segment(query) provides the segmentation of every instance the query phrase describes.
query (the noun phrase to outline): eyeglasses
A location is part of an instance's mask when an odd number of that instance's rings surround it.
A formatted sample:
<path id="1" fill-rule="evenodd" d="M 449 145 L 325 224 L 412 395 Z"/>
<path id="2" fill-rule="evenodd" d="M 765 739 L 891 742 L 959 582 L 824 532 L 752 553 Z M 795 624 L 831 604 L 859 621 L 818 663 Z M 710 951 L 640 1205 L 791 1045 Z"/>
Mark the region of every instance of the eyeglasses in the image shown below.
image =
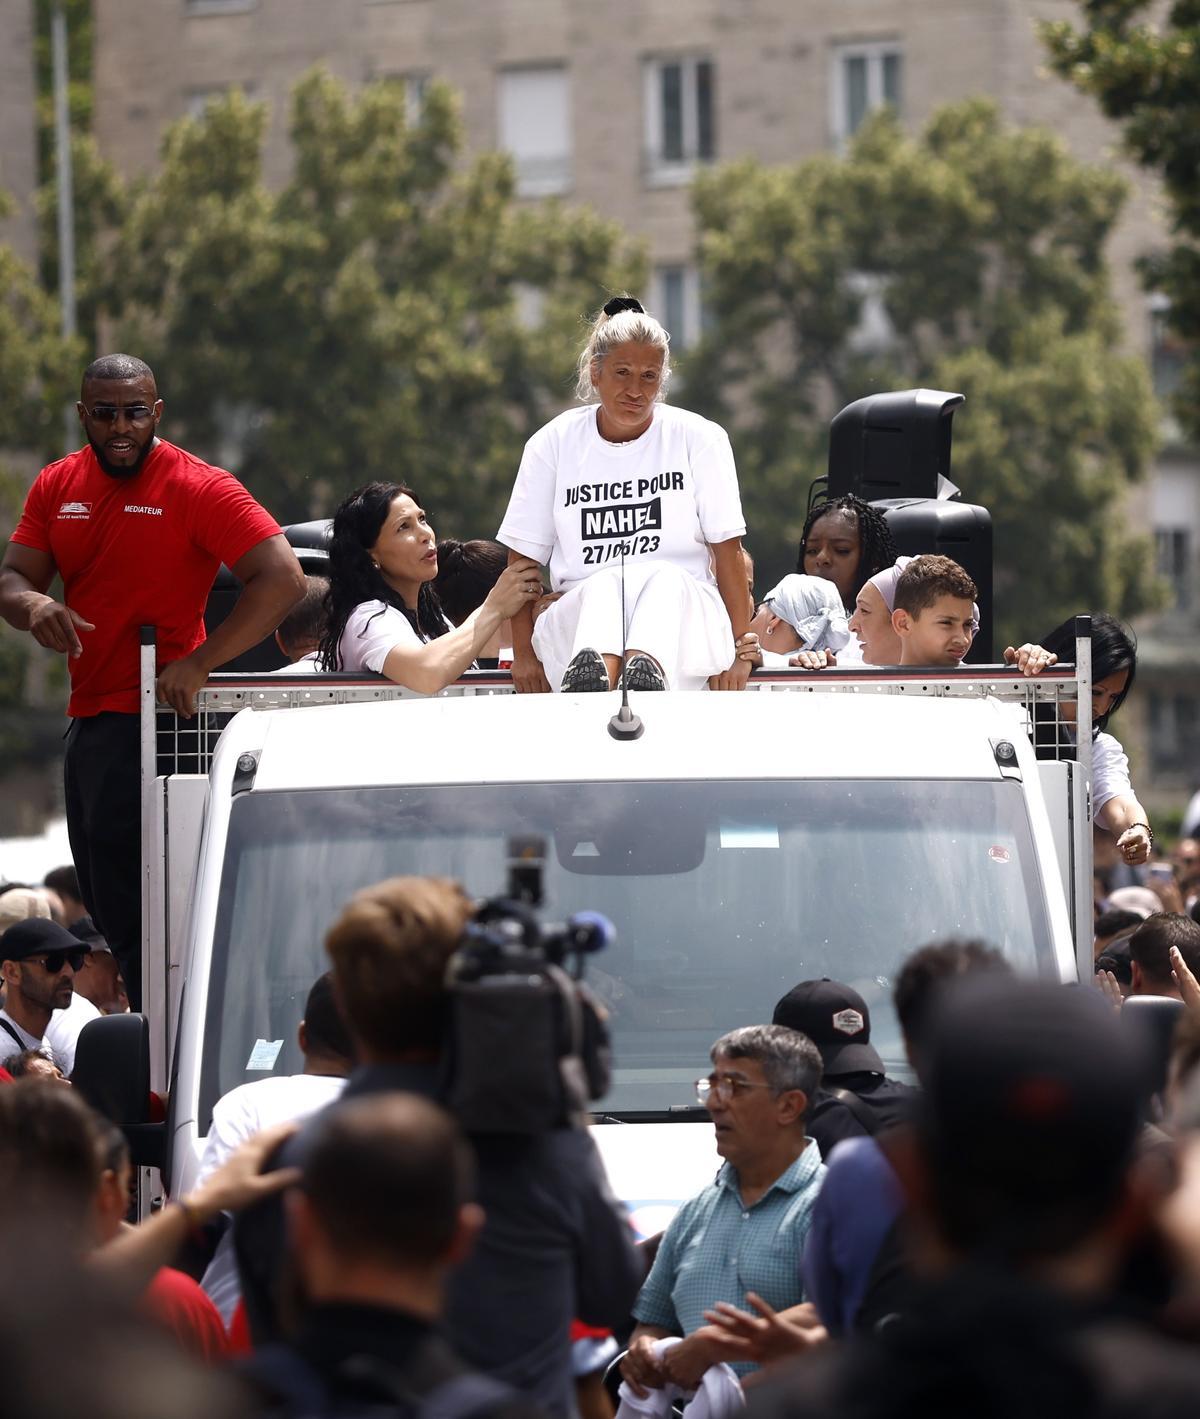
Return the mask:
<path id="1" fill-rule="evenodd" d="M 154 412 L 153 407 L 142 404 L 136 404 L 129 406 L 116 406 L 104 404 L 98 404 L 89 409 L 82 405 L 85 414 L 95 422 L 112 425 L 123 414 L 131 424 L 144 423 L 152 417 Z"/>
<path id="2" fill-rule="evenodd" d="M 24 958 L 24 964 L 32 963 L 41 965 L 49 975 L 56 975 L 62 972 L 64 965 L 69 964 L 73 972 L 79 972 L 88 953 L 82 950 L 55 950 L 40 956 L 32 956 Z"/>
<path id="3" fill-rule="evenodd" d="M 723 1103 L 729 1103 L 739 1092 L 752 1089 L 771 1089 L 772 1085 L 754 1083 L 729 1075 L 715 1075 L 695 1080 L 695 1096 L 702 1105 L 707 1105 L 710 1099 L 714 1098 Z"/>

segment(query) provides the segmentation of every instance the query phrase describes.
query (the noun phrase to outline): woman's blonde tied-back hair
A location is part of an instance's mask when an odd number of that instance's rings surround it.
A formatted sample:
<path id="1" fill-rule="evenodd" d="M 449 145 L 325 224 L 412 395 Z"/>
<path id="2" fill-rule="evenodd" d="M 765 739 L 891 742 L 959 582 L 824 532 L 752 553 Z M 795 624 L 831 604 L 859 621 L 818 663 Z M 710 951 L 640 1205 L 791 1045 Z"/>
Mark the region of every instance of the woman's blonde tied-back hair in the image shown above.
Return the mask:
<path id="1" fill-rule="evenodd" d="M 590 402 L 595 396 L 592 373 L 593 364 L 602 364 L 610 350 L 621 344 L 636 343 L 653 346 L 663 352 L 662 377 L 656 397 L 660 400 L 664 397 L 670 374 L 669 335 L 656 318 L 646 312 L 637 300 L 627 295 L 611 299 L 593 320 L 589 337 L 578 359 L 576 397 L 583 402 Z"/>

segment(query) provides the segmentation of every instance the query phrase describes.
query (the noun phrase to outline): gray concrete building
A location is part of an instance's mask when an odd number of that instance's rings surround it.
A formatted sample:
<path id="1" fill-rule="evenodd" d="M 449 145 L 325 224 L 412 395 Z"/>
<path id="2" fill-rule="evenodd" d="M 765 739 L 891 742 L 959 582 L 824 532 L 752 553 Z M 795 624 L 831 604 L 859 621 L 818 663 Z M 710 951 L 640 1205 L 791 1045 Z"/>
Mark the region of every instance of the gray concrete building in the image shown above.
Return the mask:
<path id="1" fill-rule="evenodd" d="M 10 217 L 0 222 L 0 242 L 10 246 L 26 261 L 33 265 L 37 255 L 37 225 L 32 201 L 37 184 L 33 0 L 0 0 L 0 135 L 0 187 L 13 201 L 16 209 Z"/>
<path id="2" fill-rule="evenodd" d="M 415 0 L 160 0 L 151 13 L 137 0 L 95 0 L 96 134 L 105 153 L 127 171 L 148 170 L 156 161 L 162 125 L 235 84 L 272 107 L 266 158 L 268 177 L 277 182 L 287 173 L 287 96 L 296 77 L 318 61 L 352 85 L 385 75 L 404 82 L 414 111 L 430 78 L 444 79 L 460 90 L 469 147 L 512 151 L 522 197 L 557 195 L 592 206 L 647 240 L 654 265 L 650 296 L 677 340 L 686 345 L 699 328 L 701 303 L 687 188 L 696 165 L 749 155 L 780 164 L 840 146 L 872 107 L 891 101 L 914 127 L 945 102 L 975 94 L 993 95 L 1011 122 L 1049 126 L 1083 159 L 1118 161 L 1118 135 L 1087 100 L 1046 72 L 1035 22 L 1079 16 L 1074 0 L 689 0 Z M 1153 534 L 1175 604 L 1141 628 L 1144 648 L 1134 758 L 1139 782 L 1151 800 L 1176 801 L 1200 774 L 1193 746 L 1200 716 L 1200 584 L 1200 468 L 1194 452 L 1170 437 L 1151 484 L 1131 498 L 1130 516 Z M 1151 181 L 1127 168 L 1136 190 L 1110 250 L 1129 348 L 1144 353 L 1164 391 L 1178 359 L 1133 269 L 1137 257 L 1164 241 Z M 126 40 L 137 29 L 140 61 L 131 72 Z"/>

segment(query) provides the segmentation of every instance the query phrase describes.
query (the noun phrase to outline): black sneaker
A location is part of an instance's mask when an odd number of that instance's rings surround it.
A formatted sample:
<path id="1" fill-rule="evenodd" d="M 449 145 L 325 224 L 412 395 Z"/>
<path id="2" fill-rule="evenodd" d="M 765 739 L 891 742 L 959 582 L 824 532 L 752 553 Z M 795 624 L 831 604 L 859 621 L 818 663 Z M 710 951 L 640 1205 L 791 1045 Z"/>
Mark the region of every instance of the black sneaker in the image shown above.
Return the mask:
<path id="1" fill-rule="evenodd" d="M 560 689 L 562 693 L 603 692 L 610 690 L 608 673 L 602 656 L 593 649 L 583 649 L 575 655 L 568 665 L 561 682 Z"/>
<path id="2" fill-rule="evenodd" d="M 624 666 L 624 684 L 629 690 L 644 691 L 664 691 L 667 687 L 663 672 L 654 660 L 643 654 L 636 654 L 627 659 Z"/>

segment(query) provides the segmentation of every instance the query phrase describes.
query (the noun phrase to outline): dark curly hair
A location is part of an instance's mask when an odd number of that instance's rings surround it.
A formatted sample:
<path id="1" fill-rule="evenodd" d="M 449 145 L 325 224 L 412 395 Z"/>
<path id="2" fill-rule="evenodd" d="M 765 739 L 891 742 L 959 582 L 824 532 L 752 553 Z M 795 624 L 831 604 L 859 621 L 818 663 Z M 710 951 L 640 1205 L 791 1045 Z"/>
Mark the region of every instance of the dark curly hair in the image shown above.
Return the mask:
<path id="1" fill-rule="evenodd" d="M 419 502 L 413 490 L 402 483 L 374 482 L 357 489 L 342 502 L 334 514 L 329 551 L 329 591 L 325 599 L 325 631 L 319 644 L 320 668 L 327 671 L 342 669 L 339 645 L 350 615 L 360 603 L 379 600 L 401 611 L 423 642 L 445 635 L 447 628 L 432 582 L 420 585 L 416 612 L 407 607 L 393 588 L 388 585 L 368 552 L 375 545 L 392 503 L 398 496 L 407 495 Z"/>
<path id="2" fill-rule="evenodd" d="M 821 517 L 834 512 L 844 512 L 853 516 L 857 522 L 860 538 L 860 557 L 847 607 L 852 607 L 859 591 L 869 578 L 895 563 L 898 555 L 885 519 L 878 509 L 852 495 L 844 495 L 814 506 L 808 514 L 801 537 L 797 570 L 803 574 L 808 540 L 812 527 Z"/>

